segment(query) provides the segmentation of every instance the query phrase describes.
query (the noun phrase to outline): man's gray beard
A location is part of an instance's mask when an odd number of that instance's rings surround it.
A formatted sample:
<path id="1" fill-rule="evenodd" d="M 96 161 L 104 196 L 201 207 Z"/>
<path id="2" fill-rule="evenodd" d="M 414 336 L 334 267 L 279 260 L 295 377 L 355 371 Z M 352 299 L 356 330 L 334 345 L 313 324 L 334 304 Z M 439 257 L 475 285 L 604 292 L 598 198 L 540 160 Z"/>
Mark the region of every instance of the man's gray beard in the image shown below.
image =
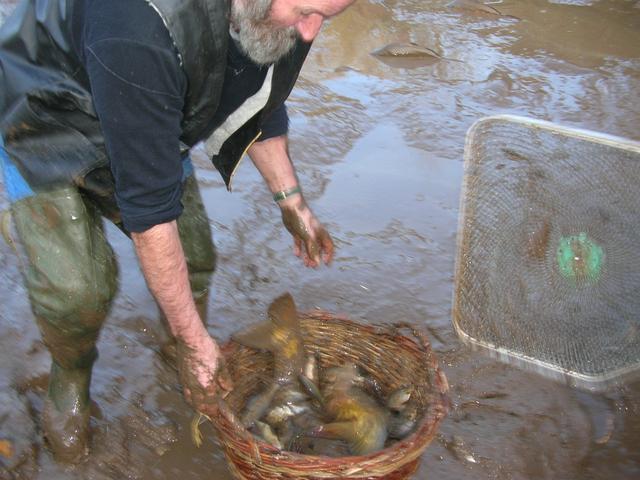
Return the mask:
<path id="1" fill-rule="evenodd" d="M 232 28 L 238 29 L 237 36 L 241 49 L 252 60 L 259 65 L 268 65 L 276 62 L 288 53 L 293 47 L 297 38 L 297 33 L 294 27 L 277 27 L 268 19 L 270 11 L 272 0 L 231 0 L 231 16 Z"/>

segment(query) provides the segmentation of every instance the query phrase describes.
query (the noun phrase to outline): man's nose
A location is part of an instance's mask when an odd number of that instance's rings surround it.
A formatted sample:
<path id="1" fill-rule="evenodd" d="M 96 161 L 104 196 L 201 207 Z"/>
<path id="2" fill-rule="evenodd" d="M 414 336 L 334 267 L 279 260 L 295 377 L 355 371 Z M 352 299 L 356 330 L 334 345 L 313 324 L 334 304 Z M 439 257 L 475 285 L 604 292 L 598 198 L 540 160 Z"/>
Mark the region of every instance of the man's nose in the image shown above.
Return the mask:
<path id="1" fill-rule="evenodd" d="M 311 42 L 315 38 L 319 32 L 323 22 L 324 18 L 323 16 L 317 13 L 309 15 L 298 21 L 295 25 L 295 27 L 299 34 L 302 39 L 307 42 Z"/>

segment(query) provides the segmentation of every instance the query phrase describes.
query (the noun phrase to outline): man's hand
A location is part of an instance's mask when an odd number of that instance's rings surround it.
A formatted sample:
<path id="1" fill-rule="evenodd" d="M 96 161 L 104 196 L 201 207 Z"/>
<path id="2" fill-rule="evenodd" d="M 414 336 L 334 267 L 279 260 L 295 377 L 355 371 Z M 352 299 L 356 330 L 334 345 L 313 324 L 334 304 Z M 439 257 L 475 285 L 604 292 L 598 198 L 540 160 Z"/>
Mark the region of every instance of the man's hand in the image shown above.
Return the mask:
<path id="1" fill-rule="evenodd" d="M 206 335 L 189 345 L 178 339 L 178 365 L 180 380 L 182 384 L 185 398 L 197 411 L 204 413 L 211 413 L 216 407 L 217 394 L 224 398 L 233 388 L 232 382 L 225 367 L 223 358 L 216 342 L 210 336 Z"/>
<path id="2" fill-rule="evenodd" d="M 334 251 L 334 245 L 330 235 L 317 219 L 304 200 L 302 194 L 297 194 L 279 202 L 281 210 L 283 223 L 294 239 L 294 254 L 302 258 L 305 266 L 314 268 L 320 265 L 321 259 L 327 266 L 332 262 Z"/>

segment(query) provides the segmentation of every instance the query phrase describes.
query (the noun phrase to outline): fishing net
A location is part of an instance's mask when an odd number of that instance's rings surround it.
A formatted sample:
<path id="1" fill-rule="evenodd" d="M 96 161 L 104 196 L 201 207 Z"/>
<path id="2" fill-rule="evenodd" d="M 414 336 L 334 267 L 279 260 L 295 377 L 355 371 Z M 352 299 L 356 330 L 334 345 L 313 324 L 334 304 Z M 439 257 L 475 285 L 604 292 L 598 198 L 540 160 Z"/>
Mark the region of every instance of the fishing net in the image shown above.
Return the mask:
<path id="1" fill-rule="evenodd" d="M 602 389 L 636 375 L 640 369 L 640 159 L 640 143 L 513 116 L 498 116 L 480 120 L 469 130 L 465 150 L 465 168 L 458 238 L 453 314 L 453 323 L 461 338 L 473 345 L 486 348 L 500 358 L 588 389 Z"/>
<path id="2" fill-rule="evenodd" d="M 301 315 L 301 325 L 307 355 L 317 351 L 320 370 L 352 361 L 379 383 L 386 394 L 405 385 L 412 385 L 419 404 L 420 418 L 412 434 L 380 451 L 365 456 L 333 457 L 306 455 L 280 450 L 252 435 L 240 423 L 237 418 L 243 410 L 247 399 L 264 390 L 273 377 L 272 355 L 248 348 L 231 341 L 223 348 L 230 374 L 234 382 L 234 389 L 211 417 L 227 459 L 231 473 L 237 479 L 387 479 L 392 480 L 408 478 L 417 469 L 421 455 L 434 436 L 448 409 L 447 391 L 448 385 L 426 338 L 409 326 L 400 325 L 384 327 L 363 325 L 323 312 L 318 311 Z M 411 333 L 412 339 L 401 332 Z"/>

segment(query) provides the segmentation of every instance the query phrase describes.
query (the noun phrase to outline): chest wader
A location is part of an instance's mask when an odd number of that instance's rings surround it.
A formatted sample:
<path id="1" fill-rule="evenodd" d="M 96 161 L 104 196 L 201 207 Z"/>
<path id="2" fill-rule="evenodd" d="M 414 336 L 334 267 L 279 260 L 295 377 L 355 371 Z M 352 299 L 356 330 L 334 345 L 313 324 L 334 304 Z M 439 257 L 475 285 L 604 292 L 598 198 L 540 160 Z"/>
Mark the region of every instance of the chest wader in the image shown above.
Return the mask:
<path id="1" fill-rule="evenodd" d="M 117 266 L 113 252 L 105 237 L 102 213 L 94 203 L 72 186 L 34 194 L 17 201 L 11 207 L 16 229 L 27 257 L 23 274 L 32 309 L 45 344 L 51 353 L 52 361 L 48 391 L 43 414 L 43 430 L 56 459 L 65 462 L 77 462 L 88 452 L 91 368 L 97 356 L 96 342 L 117 288 Z M 209 224 L 194 176 L 186 179 L 183 198 L 184 212 L 179 221 L 181 239 L 187 260 L 193 290 L 202 309 L 206 307 L 209 280 L 215 265 L 215 256 Z"/>

